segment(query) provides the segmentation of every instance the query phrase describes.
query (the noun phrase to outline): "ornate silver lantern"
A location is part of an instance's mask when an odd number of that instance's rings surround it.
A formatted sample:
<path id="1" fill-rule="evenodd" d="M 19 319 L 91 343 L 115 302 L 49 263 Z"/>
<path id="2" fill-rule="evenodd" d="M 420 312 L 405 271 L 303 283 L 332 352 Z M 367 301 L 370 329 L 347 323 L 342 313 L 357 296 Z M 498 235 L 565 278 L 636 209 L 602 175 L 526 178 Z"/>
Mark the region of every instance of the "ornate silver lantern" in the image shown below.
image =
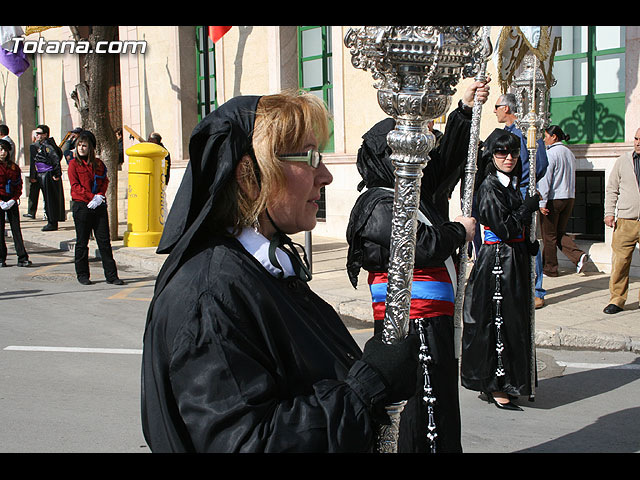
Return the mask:
<path id="1" fill-rule="evenodd" d="M 484 59 L 479 26 L 366 26 L 359 29 L 350 29 L 345 36 L 345 45 L 351 50 L 353 67 L 370 71 L 374 79 L 379 105 L 385 113 L 395 119 L 396 127 L 387 136 L 396 175 L 385 317 L 383 327 L 383 342 L 394 343 L 405 338 L 409 330 L 409 316 L 415 254 L 417 221 L 422 171 L 429 160 L 429 152 L 435 147 L 435 136 L 427 129 L 427 122 L 448 112 L 455 89 L 461 77 L 472 77 Z M 397 429 L 403 404 L 388 407 L 391 424 L 381 429 L 378 439 L 378 450 L 382 452 L 395 452 L 397 447 Z"/>
<path id="2" fill-rule="evenodd" d="M 518 72 L 510 88 L 515 95 L 518 108 L 516 124 L 527 137 L 527 148 L 529 152 L 529 195 L 534 196 L 537 189 L 536 166 L 537 142 L 545 128 L 549 125 L 549 82 L 554 82 L 551 75 L 546 79 L 535 54 L 531 50 L 525 54 Z M 536 363 L 535 332 L 535 307 L 536 257 L 531 257 L 530 274 L 530 292 L 529 299 L 531 316 L 530 321 L 531 349 L 530 356 L 531 390 L 530 401 L 535 399 Z M 533 214 L 530 227 L 530 241 L 535 242 L 537 235 L 537 216 Z"/>
<path id="3" fill-rule="evenodd" d="M 517 119 L 517 123 L 523 132 L 527 132 L 531 126 L 536 129 L 536 137 L 540 137 L 540 132 L 546 128 L 549 124 L 549 92 L 552 85 L 548 85 L 541 68 L 539 67 L 540 63 L 535 55 L 530 51 L 523 58 L 519 74 L 516 75 L 509 89 L 515 94 L 519 109 L 516 115 Z M 530 149 L 533 145 L 528 145 Z"/>

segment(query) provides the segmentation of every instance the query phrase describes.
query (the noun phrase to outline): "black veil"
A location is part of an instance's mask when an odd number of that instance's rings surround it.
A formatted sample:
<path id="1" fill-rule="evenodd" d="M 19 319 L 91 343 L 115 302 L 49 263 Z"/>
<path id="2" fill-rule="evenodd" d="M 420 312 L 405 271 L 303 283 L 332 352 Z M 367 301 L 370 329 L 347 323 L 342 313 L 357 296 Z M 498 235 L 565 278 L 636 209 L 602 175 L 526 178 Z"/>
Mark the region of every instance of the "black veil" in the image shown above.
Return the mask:
<path id="1" fill-rule="evenodd" d="M 183 255 L 202 226 L 218 199 L 223 188 L 235 174 L 235 169 L 243 155 L 251 150 L 256 109 L 260 96 L 242 96 L 231 99 L 209 114 L 195 127 L 190 138 L 189 149 L 190 160 L 166 221 L 156 253 L 170 253 L 159 273 L 155 288 L 155 295 L 160 293 L 181 261 Z"/>

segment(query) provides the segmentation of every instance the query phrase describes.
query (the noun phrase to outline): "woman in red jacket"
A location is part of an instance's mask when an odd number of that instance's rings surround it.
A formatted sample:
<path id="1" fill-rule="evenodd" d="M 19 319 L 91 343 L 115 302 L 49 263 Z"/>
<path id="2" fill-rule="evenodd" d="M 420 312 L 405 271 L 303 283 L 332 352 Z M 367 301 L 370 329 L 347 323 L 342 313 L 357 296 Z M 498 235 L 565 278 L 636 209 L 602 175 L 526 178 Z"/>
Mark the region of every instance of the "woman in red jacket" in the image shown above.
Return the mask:
<path id="1" fill-rule="evenodd" d="M 88 131 L 83 131 L 77 138 L 75 158 L 69 163 L 68 175 L 71 186 L 72 210 L 76 233 L 75 260 L 75 268 L 78 281 L 84 285 L 91 285 L 88 258 L 88 242 L 92 230 L 99 249 L 107 284 L 124 285 L 123 281 L 118 278 L 117 269 L 113 256 L 110 239 L 108 216 L 106 201 L 106 191 L 109 183 L 106 166 L 95 154 L 96 140 L 94 135 Z"/>
<path id="2" fill-rule="evenodd" d="M 4 237 L 5 221 L 5 213 L 10 225 L 16 252 L 18 256 L 18 267 L 27 267 L 32 264 L 25 249 L 20 227 L 19 212 L 19 199 L 22 193 L 22 180 L 20 167 L 11 160 L 11 145 L 5 140 L 0 140 L 0 256 L 0 267 L 6 267 L 7 248 Z"/>

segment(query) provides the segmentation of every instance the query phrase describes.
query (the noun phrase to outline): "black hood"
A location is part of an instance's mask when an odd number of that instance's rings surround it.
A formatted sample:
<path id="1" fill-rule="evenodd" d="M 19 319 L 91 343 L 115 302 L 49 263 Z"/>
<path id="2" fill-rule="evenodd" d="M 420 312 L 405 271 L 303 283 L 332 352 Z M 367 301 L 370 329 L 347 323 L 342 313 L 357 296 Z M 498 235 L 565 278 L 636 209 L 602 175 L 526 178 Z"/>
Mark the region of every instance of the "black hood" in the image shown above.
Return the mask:
<path id="1" fill-rule="evenodd" d="M 166 221 L 158 248 L 156 253 L 170 253 L 158 277 L 156 284 L 156 293 L 160 291 L 171 276 L 191 242 L 216 204 L 221 192 L 228 181 L 234 177 L 236 167 L 241 159 L 251 148 L 255 117 L 259 96 L 242 96 L 231 99 L 205 117 L 194 129 L 190 139 L 189 148 L 190 160 Z"/>

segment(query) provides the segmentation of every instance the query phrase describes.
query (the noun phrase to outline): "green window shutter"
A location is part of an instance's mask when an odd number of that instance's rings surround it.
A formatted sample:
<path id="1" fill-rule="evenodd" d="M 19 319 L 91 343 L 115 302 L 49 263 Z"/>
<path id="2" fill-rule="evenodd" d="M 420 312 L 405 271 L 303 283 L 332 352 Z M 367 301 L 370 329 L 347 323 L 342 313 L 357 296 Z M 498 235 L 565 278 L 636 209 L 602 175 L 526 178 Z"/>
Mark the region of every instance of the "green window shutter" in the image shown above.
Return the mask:
<path id="1" fill-rule="evenodd" d="M 331 26 L 297 26 L 298 55 L 298 82 L 299 88 L 310 92 L 316 95 L 324 101 L 329 111 L 333 114 L 333 78 L 331 32 Z M 327 144 L 323 152 L 334 152 L 333 124 L 331 126 L 331 135 Z"/>
<path id="2" fill-rule="evenodd" d="M 208 26 L 196 26 L 196 70 L 197 92 L 197 101 L 198 121 L 200 121 L 209 113 L 218 107 L 217 100 L 216 81 L 215 58 L 215 46 L 208 35 Z"/>
<path id="3" fill-rule="evenodd" d="M 562 26 L 562 49 L 555 55 L 553 73 L 557 83 L 551 88 L 550 113 L 552 123 L 558 125 L 571 137 L 568 143 L 577 144 L 624 142 L 625 84 L 625 26 Z"/>

